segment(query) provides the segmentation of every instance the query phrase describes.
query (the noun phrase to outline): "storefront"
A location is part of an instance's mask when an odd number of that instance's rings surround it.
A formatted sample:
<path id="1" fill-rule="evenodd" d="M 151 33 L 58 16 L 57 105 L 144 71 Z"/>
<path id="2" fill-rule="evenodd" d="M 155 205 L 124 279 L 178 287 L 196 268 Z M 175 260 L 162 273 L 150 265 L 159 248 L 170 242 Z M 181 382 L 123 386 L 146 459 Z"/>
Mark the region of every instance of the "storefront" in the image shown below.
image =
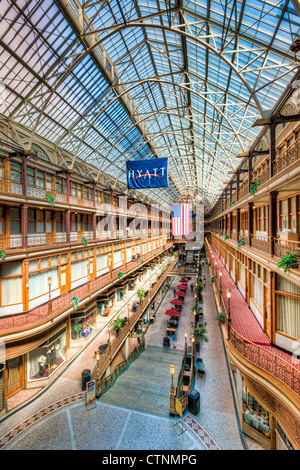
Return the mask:
<path id="1" fill-rule="evenodd" d="M 28 382 L 45 379 L 50 377 L 60 369 L 62 365 L 66 362 L 67 340 L 66 328 L 63 329 L 51 337 L 40 346 L 27 353 L 27 380 Z"/>
<path id="2" fill-rule="evenodd" d="M 70 319 L 70 335 L 71 341 L 82 342 L 88 339 L 96 329 L 96 306 L 84 312 L 78 312 L 71 314 Z"/>
<path id="3" fill-rule="evenodd" d="M 97 315 L 104 316 L 108 316 L 114 304 L 115 300 L 115 291 L 116 291 L 115 287 L 97 297 Z"/>
<path id="4" fill-rule="evenodd" d="M 243 398 L 242 405 L 243 427 L 243 432 L 253 438 L 253 434 L 249 432 L 249 428 L 255 431 L 259 436 L 263 437 L 263 441 L 258 439 L 261 443 L 266 445 L 270 441 L 271 437 L 270 422 L 270 418 L 269 414 L 255 399 L 249 392 L 248 388 L 243 384 Z M 266 439 L 268 442 L 265 442 Z"/>

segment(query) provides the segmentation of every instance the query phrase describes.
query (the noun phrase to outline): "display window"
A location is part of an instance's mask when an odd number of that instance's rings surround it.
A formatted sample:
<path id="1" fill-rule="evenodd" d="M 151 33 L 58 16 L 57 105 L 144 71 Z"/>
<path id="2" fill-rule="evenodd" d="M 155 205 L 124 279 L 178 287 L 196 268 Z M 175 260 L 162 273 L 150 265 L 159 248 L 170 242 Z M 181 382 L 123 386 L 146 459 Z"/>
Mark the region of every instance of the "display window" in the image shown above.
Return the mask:
<path id="1" fill-rule="evenodd" d="M 74 341 L 84 341 L 89 338 L 92 333 L 96 330 L 96 313 L 94 309 L 92 312 L 87 313 L 83 313 L 73 314 L 71 317 L 71 339 Z"/>
<path id="2" fill-rule="evenodd" d="M 279 450 L 295 450 L 291 443 L 279 424 L 278 422 L 276 425 L 276 449 Z"/>
<path id="3" fill-rule="evenodd" d="M 47 340 L 44 344 L 37 348 L 27 354 L 27 359 L 28 381 L 43 379 L 48 378 L 59 369 L 62 364 L 66 362 L 66 331 L 62 331 Z"/>
<path id="4" fill-rule="evenodd" d="M 251 395 L 248 390 L 244 384 L 243 389 L 243 405 L 242 409 L 243 413 L 243 422 L 270 440 L 271 435 L 269 422 L 270 422 L 269 414 Z"/>

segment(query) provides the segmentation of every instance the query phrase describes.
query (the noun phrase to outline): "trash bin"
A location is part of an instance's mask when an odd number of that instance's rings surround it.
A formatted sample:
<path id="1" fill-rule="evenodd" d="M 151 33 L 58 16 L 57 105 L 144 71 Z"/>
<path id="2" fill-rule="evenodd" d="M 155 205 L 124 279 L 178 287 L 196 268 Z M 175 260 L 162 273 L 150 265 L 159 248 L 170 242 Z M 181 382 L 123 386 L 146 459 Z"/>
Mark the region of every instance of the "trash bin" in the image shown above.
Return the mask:
<path id="1" fill-rule="evenodd" d="M 189 392 L 188 397 L 188 409 L 192 414 L 197 415 L 199 414 L 200 410 L 200 394 L 197 390 L 193 389 Z"/>
<path id="2" fill-rule="evenodd" d="M 91 371 L 88 369 L 84 369 L 82 373 L 82 391 L 85 391 L 86 389 L 86 385 L 91 379 Z"/>

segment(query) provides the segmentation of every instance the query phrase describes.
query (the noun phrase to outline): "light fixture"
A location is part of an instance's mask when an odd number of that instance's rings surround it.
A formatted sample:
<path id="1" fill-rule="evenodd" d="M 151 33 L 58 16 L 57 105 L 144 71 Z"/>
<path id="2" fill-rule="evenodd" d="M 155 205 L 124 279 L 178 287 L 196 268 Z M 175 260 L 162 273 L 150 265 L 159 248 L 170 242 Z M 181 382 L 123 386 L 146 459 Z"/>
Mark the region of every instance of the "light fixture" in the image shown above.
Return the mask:
<path id="1" fill-rule="evenodd" d="M 100 357 L 100 352 L 98 351 L 95 352 L 95 357 L 96 361 L 99 361 Z"/>
<path id="2" fill-rule="evenodd" d="M 172 377 L 174 376 L 175 372 L 175 367 L 172 363 L 172 365 L 170 365 L 170 373 Z"/>
<path id="3" fill-rule="evenodd" d="M 222 272 L 223 271 L 219 270 L 219 277 L 222 277 Z"/>
<path id="4" fill-rule="evenodd" d="M 226 294 L 228 299 L 230 299 L 232 295 L 231 291 L 228 287 L 227 292 Z"/>

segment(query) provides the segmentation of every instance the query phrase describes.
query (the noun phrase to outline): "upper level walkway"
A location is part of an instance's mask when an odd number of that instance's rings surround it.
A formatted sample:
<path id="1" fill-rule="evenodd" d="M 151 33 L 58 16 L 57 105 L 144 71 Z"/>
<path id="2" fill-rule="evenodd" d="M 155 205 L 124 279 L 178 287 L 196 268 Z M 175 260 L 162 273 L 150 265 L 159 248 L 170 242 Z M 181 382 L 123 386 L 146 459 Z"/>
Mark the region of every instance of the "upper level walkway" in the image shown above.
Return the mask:
<path id="1" fill-rule="evenodd" d="M 230 339 L 236 349 L 244 356 L 253 363 L 264 369 L 275 376 L 299 395 L 300 393 L 300 360 L 294 355 L 289 354 L 271 345 L 270 339 L 264 331 L 256 318 L 219 257 L 217 252 L 211 243 L 210 247 L 214 256 L 214 261 L 217 261 L 216 271 L 222 270 L 221 293 L 224 307 L 228 305 L 228 300 L 226 296 L 227 289 L 231 290 L 230 309 L 230 317 L 231 321 L 230 332 Z M 220 281 L 217 275 L 218 290 L 220 291 Z"/>

